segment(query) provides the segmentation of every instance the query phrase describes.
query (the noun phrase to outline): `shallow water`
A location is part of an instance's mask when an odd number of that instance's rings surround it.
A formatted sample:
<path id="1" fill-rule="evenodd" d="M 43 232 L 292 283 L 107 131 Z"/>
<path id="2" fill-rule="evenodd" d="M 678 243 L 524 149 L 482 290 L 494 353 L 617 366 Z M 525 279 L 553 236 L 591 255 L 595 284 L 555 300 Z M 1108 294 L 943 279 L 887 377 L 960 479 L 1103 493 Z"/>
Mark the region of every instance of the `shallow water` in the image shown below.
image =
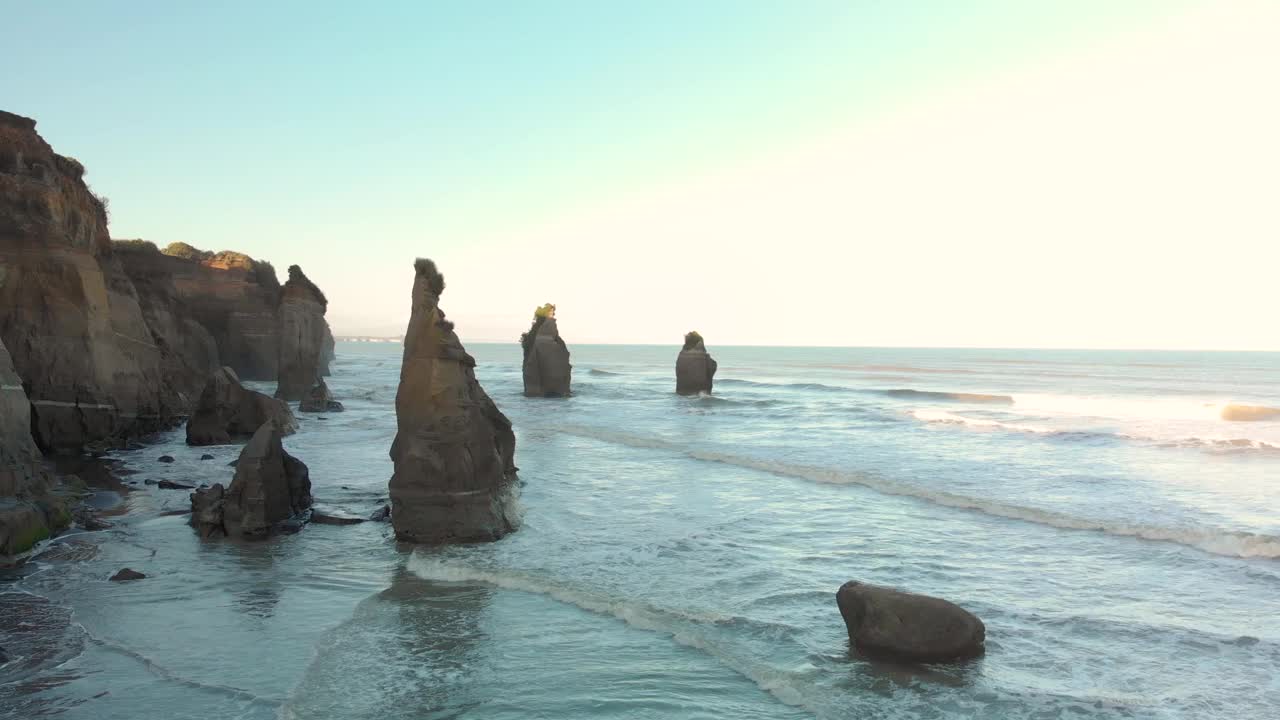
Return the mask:
<path id="1" fill-rule="evenodd" d="M 674 718 L 1093 718 L 1272 718 L 1280 714 L 1280 421 L 1228 422 L 1221 413 L 1230 403 L 1280 408 L 1280 354 L 1215 353 L 712 348 L 721 366 L 714 397 L 674 396 L 674 348 L 574 346 L 576 396 L 565 401 L 521 398 L 517 345 L 472 345 L 482 383 L 516 425 L 525 525 L 495 545 L 412 550 L 393 543 L 388 525 L 318 526 L 264 543 L 200 542 L 186 523 L 187 491 L 157 490 L 145 480 L 229 481 L 239 447 L 186 448 L 180 431 L 118 457 L 138 473 L 113 530 L 62 537 L 23 577 L 0 584 L 0 643 L 15 659 L 0 669 L 0 716 L 84 718 Z M 386 497 L 400 346 L 343 343 L 330 385 L 348 412 L 301 416 L 302 430 L 285 445 L 309 465 L 319 506 L 366 516 Z M 985 619 L 987 656 L 961 665 L 909 668 L 868 662 L 850 654 L 833 591 L 853 578 L 952 598 Z M 118 585 L 105 579 L 125 565 L 150 577 Z"/>

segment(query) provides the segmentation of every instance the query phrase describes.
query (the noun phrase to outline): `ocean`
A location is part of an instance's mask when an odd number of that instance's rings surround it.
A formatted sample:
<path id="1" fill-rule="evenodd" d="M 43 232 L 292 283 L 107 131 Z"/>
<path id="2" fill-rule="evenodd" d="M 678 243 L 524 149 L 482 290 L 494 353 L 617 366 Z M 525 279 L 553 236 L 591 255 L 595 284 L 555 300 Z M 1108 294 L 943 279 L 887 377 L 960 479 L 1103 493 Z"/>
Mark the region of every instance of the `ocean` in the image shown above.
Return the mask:
<path id="1" fill-rule="evenodd" d="M 576 395 L 564 400 L 522 398 L 519 345 L 470 344 L 481 383 L 516 426 L 524 525 L 496 544 L 434 548 L 397 546 L 388 524 L 318 525 L 261 543 L 201 542 L 187 523 L 188 491 L 158 489 L 146 481 L 229 482 L 239 447 L 187 448 L 180 429 L 145 447 L 115 453 L 134 491 L 97 493 L 113 529 L 61 536 L 27 567 L 0 580 L 0 644 L 12 659 L 0 669 L 0 716 L 8 718 L 785 718 L 1277 718 L 1280 708 L 1280 420 L 1235 421 L 1241 405 L 1280 408 L 1280 353 L 710 347 L 720 366 L 712 397 L 674 395 L 675 346 L 572 346 Z M 285 447 L 309 466 L 318 507 L 366 516 L 386 498 L 401 346 L 341 342 L 330 385 L 347 412 L 305 416 Z M 914 667 L 866 661 L 852 653 L 833 594 L 850 578 L 948 598 L 980 616 L 988 627 L 986 656 L 965 663 Z M 148 574 L 141 582 L 106 582 L 122 566 Z"/>

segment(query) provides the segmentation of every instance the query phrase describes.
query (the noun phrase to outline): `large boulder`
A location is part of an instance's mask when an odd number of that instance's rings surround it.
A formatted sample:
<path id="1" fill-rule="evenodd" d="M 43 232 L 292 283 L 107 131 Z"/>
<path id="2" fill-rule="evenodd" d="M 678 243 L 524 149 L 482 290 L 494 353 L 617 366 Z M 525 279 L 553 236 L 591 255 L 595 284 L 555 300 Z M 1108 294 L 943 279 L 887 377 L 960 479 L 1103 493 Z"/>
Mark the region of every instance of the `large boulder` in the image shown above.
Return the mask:
<path id="1" fill-rule="evenodd" d="M 288 268 L 289 278 L 283 287 L 278 313 L 280 326 L 278 387 L 276 397 L 288 400 L 300 400 L 312 389 L 327 367 L 326 350 L 326 335 L 329 329 L 324 317 L 328 301 L 317 286 L 311 282 L 296 264 Z"/>
<path id="2" fill-rule="evenodd" d="M 394 530 L 399 540 L 423 543 L 493 541 L 516 529 L 518 522 L 515 501 L 517 479 L 514 458 L 515 437 L 510 423 L 481 387 L 474 374 L 475 361 L 465 350 L 438 303 L 445 281 L 430 260 L 418 259 L 412 294 L 412 312 L 405 338 L 401 377 L 396 399 L 397 434 L 390 451 L 395 471 L 389 485 Z"/>
<path id="3" fill-rule="evenodd" d="M 0 336 L 12 354 L 13 365 L 27 383 L 26 392 L 32 405 L 34 439 L 44 450 L 73 453 L 85 448 L 118 445 L 127 438 L 174 424 L 186 410 L 164 378 L 162 351 L 146 322 L 136 290 L 114 254 L 107 227 L 106 203 L 91 192 L 84 180 L 84 167 L 74 159 L 57 154 L 35 130 L 36 121 L 0 110 Z"/>
<path id="4" fill-rule="evenodd" d="M 229 367 L 222 367 L 209 378 L 187 425 L 187 443 L 192 446 L 227 444 L 234 440 L 255 434 L 264 423 L 273 421 L 285 435 L 296 431 L 296 422 L 286 402 L 243 387 L 235 371 Z"/>
<path id="5" fill-rule="evenodd" d="M 344 410 L 342 403 L 334 399 L 324 380 L 320 379 L 301 401 L 298 408 L 302 412 L 314 413 L 331 412 L 340 412 Z"/>
<path id="6" fill-rule="evenodd" d="M 191 522 L 204 538 L 220 536 L 251 538 L 265 537 L 281 527 L 299 524 L 312 504 L 308 466 L 287 453 L 282 446 L 282 428 L 274 421 L 267 421 L 257 431 L 242 451 L 237 462 L 235 476 L 226 490 L 220 483 L 191 494 L 192 510 Z"/>
<path id="7" fill-rule="evenodd" d="M 837 603 L 846 624 L 850 641 L 859 652 L 869 657 L 909 662 L 941 662 L 972 657 L 984 653 L 985 627 L 980 619 L 957 605 L 942 599 L 854 581 L 844 583 L 837 593 Z"/>
<path id="8" fill-rule="evenodd" d="M 707 351 L 702 336 L 694 331 L 686 334 L 684 345 L 677 358 L 676 369 L 677 393 L 681 395 L 693 395 L 712 392 L 713 380 L 718 365 Z"/>
<path id="9" fill-rule="evenodd" d="M 42 456 L 31 436 L 30 405 L 5 345 L 0 340 L 0 557 L 9 556 L 27 551 L 33 545 L 69 524 L 70 518 L 61 499 L 52 492 L 53 479 L 44 466 Z"/>
<path id="10" fill-rule="evenodd" d="M 566 345 L 559 335 L 554 306 L 549 304 L 537 309 L 531 329 L 522 336 L 524 394 L 529 397 L 566 397 L 570 395 L 571 375 L 570 353 Z"/>

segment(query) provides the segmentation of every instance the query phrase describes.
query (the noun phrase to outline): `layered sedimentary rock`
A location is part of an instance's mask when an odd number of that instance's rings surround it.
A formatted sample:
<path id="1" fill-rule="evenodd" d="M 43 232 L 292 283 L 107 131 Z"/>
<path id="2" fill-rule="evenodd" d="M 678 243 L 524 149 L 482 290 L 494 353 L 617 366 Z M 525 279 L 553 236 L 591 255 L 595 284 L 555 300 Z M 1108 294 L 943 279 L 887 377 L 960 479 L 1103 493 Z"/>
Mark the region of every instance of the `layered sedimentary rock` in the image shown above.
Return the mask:
<path id="1" fill-rule="evenodd" d="M 0 341 L 0 558 L 26 551 L 36 542 L 67 525 L 70 519 L 60 500 L 52 493 L 52 478 L 44 467 L 41 454 L 31 436 L 30 405 L 4 344 Z"/>
<path id="2" fill-rule="evenodd" d="M 279 321 L 279 352 L 277 397 L 289 400 L 299 400 L 313 388 L 327 366 L 325 355 L 326 334 L 331 337 L 324 315 L 327 307 L 327 300 L 322 292 L 309 280 L 298 266 L 288 268 L 289 278 L 283 287 L 278 311 Z"/>
<path id="3" fill-rule="evenodd" d="M 398 431 L 390 452 L 395 470 L 389 486 L 395 536 L 404 541 L 427 543 L 493 541 L 516 529 L 518 521 L 515 505 L 516 469 L 514 462 L 515 441 L 511 424 L 482 389 L 474 374 L 475 360 L 466 352 L 438 304 L 445 280 L 430 260 L 418 259 L 412 294 L 412 312 L 405 338 L 401 378 L 396 400 Z"/>
<path id="4" fill-rule="evenodd" d="M 256 434 L 263 423 L 272 422 L 286 435 L 296 430 L 296 422 L 286 402 L 244 387 L 234 370 L 224 366 L 211 375 L 201 393 L 195 409 L 187 423 L 187 443 L 194 446 L 226 444 L 236 439 Z"/>
<path id="5" fill-rule="evenodd" d="M 287 453 L 282 446 L 282 429 L 275 421 L 268 421 L 259 428 L 242 451 L 237 462 L 235 475 L 229 487 L 224 489 L 220 483 L 192 493 L 192 523 L 203 537 L 210 538 L 219 536 L 253 538 L 264 537 L 281 528 L 300 525 L 312 503 L 308 468 L 305 464 Z"/>
<path id="6" fill-rule="evenodd" d="M 859 652 L 868 656 L 908 662 L 939 662 L 976 656 L 984 651 L 985 627 L 981 620 L 967 611 L 943 599 L 904 592 L 890 588 L 851 581 L 844 584 L 837 592 L 837 603 L 847 627 L 849 638 Z"/>
<path id="7" fill-rule="evenodd" d="M 524 355 L 523 370 L 524 394 L 529 397 L 566 397 L 570 394 L 571 374 L 570 354 L 559 334 L 553 305 L 547 305 L 537 310 L 531 329 L 520 338 Z"/>
<path id="8" fill-rule="evenodd" d="M 36 132 L 34 120 L 0 111 L 0 336 L 8 347 L 18 373 L 25 379 L 33 410 L 35 439 L 45 450 L 74 451 L 86 446 L 113 443 L 128 435 L 166 426 L 182 412 L 182 402 L 163 381 L 163 359 L 146 323 L 135 288 L 116 260 L 108 234 L 105 203 L 91 192 L 83 180 L 84 169 L 76 160 L 56 154 Z"/>
<path id="9" fill-rule="evenodd" d="M 299 405 L 300 412 L 318 413 L 323 412 L 340 412 L 344 410 L 342 403 L 334 399 L 326 383 L 321 378 L 301 401 Z"/>
<path id="10" fill-rule="evenodd" d="M 327 377 L 331 375 L 331 364 L 336 360 L 336 342 L 330 327 L 326 321 L 325 326 L 321 360 L 321 377 Z"/>
<path id="11" fill-rule="evenodd" d="M 717 363 L 706 350 L 703 338 L 697 331 L 686 334 L 683 347 L 678 356 L 676 364 L 677 393 L 681 395 L 693 395 L 712 392 L 713 380 L 717 367 Z"/>

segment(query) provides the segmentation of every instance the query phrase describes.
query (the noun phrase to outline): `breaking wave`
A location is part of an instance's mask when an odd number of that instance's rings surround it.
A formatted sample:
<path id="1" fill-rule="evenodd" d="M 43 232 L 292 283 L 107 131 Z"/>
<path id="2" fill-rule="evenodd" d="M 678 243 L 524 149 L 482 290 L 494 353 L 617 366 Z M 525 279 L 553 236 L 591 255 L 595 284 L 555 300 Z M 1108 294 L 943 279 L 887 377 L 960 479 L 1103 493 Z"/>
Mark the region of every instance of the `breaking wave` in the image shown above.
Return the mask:
<path id="1" fill-rule="evenodd" d="M 1229 403 L 1222 406 L 1220 417 L 1224 420 L 1238 422 L 1246 422 L 1280 420 L 1280 408 Z"/>
<path id="2" fill-rule="evenodd" d="M 986 498 L 976 498 L 901 482 L 867 472 L 847 471 L 759 459 L 722 452 L 694 449 L 668 440 L 590 428 L 561 426 L 554 429 L 561 432 L 641 448 L 659 449 L 683 454 L 694 459 L 725 464 L 825 484 L 858 485 L 884 494 L 918 499 L 939 506 L 976 512 L 996 517 L 1023 521 L 1068 530 L 1095 531 L 1117 536 L 1178 544 L 1225 557 L 1280 559 L 1280 537 L 1264 534 L 1195 527 L 1181 528 L 1074 517 L 1063 513 L 1022 506 Z"/>
<path id="3" fill-rule="evenodd" d="M 891 389 L 884 391 L 887 396 L 904 399 L 916 399 L 934 401 L 943 401 L 984 404 L 1000 404 L 1011 405 L 1015 402 L 1013 396 L 957 392 L 926 391 L 911 389 Z"/>

